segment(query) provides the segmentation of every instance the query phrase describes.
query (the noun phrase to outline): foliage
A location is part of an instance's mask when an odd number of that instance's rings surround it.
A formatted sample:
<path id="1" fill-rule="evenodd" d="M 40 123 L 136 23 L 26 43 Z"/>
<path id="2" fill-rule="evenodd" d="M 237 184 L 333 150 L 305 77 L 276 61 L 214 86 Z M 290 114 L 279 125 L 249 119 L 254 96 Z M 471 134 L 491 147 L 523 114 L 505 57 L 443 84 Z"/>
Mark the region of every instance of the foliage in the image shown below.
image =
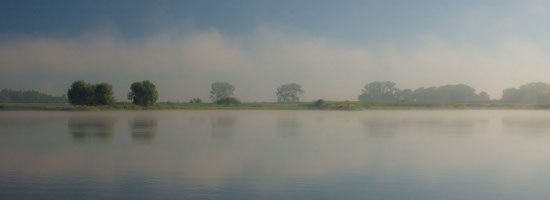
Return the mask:
<path id="1" fill-rule="evenodd" d="M 189 103 L 198 103 L 196 104 L 201 103 L 202 103 L 202 99 L 198 98 L 194 98 L 190 100 Z"/>
<path id="2" fill-rule="evenodd" d="M 54 96 L 38 92 L 39 91 L 29 90 L 24 91 L 22 90 L 2 89 L 0 92 L 0 103 L 68 103 L 66 96 Z"/>
<path id="3" fill-rule="evenodd" d="M 132 83 L 131 88 L 130 86 L 131 92 L 128 93 L 128 99 L 132 101 L 133 104 L 144 106 L 150 106 L 156 102 L 158 98 L 158 93 L 154 84 L 147 80 L 144 81 Z"/>
<path id="4" fill-rule="evenodd" d="M 213 102 L 217 102 L 222 99 L 232 97 L 233 95 L 234 90 L 234 86 L 228 83 L 224 82 L 216 82 L 211 85 L 210 98 L 212 101 Z"/>
<path id="5" fill-rule="evenodd" d="M 216 104 L 221 105 L 227 105 L 225 106 L 232 105 L 239 105 L 240 103 L 240 102 L 237 98 L 231 97 L 225 97 L 227 98 L 223 98 L 216 101 Z"/>
<path id="6" fill-rule="evenodd" d="M 518 89 L 514 88 L 509 88 L 504 90 L 502 95 L 501 101 L 505 102 L 520 103 L 546 103 L 550 102 L 550 85 L 545 83 L 539 82 L 536 82 L 523 85 Z"/>
<path id="7" fill-rule="evenodd" d="M 409 89 L 401 90 L 395 87 L 395 83 L 387 81 L 381 82 L 373 82 L 366 85 L 362 91 L 362 93 L 359 97 L 359 101 L 378 102 L 396 102 L 398 101 L 413 102 L 487 102 L 491 100 L 486 92 L 482 92 L 478 94 L 475 93 L 475 89 L 465 84 L 449 85 L 441 86 L 439 87 L 419 88 L 413 91 Z"/>
<path id="8" fill-rule="evenodd" d="M 304 91 L 302 89 L 301 85 L 295 83 L 291 83 L 289 84 L 285 84 L 279 87 L 276 92 L 278 102 L 287 103 L 298 102 L 299 100 L 299 96 L 297 95 L 303 95 Z"/>
<path id="9" fill-rule="evenodd" d="M 67 93 L 68 99 L 71 104 L 76 105 L 110 105 L 115 103 L 115 99 L 114 99 L 112 86 L 109 84 L 104 82 L 97 84 L 93 85 L 85 82 L 81 80 L 73 82 L 73 83 Z"/>
<path id="10" fill-rule="evenodd" d="M 94 105 L 110 105 L 115 103 L 115 98 L 114 100 L 112 85 L 108 84 L 109 83 L 101 82 L 103 83 L 96 84 L 94 87 Z"/>
<path id="11" fill-rule="evenodd" d="M 362 93 L 359 97 L 360 102 L 361 101 L 382 102 L 394 101 L 398 101 L 399 99 L 398 95 L 399 91 L 400 90 L 395 87 L 395 82 L 385 81 L 376 81 L 365 85 L 364 89 L 362 89 Z"/>
<path id="12" fill-rule="evenodd" d="M 317 99 L 319 100 L 315 100 L 313 103 L 313 107 L 318 108 L 322 108 L 326 106 L 326 102 L 322 99 Z"/>

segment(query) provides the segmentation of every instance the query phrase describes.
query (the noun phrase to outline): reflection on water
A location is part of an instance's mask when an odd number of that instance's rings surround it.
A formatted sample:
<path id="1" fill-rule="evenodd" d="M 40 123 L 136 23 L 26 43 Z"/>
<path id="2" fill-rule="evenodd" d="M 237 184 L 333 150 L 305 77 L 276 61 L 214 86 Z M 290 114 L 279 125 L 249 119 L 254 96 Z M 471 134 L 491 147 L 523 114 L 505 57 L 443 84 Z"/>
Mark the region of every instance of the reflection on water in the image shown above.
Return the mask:
<path id="1" fill-rule="evenodd" d="M 280 135 L 285 137 L 288 136 L 298 136 L 300 132 L 300 129 L 302 125 L 298 119 L 294 117 L 280 117 L 277 121 L 277 130 Z"/>
<path id="2" fill-rule="evenodd" d="M 398 123 L 391 120 L 366 120 L 364 121 L 363 122 L 363 126 L 365 130 L 369 137 L 378 138 L 390 138 L 395 134 L 399 127 L 395 125 Z"/>
<path id="3" fill-rule="evenodd" d="M 522 136 L 529 137 L 542 137 L 550 135 L 550 118 L 539 118 L 511 117 L 507 117 L 502 119 L 502 123 L 504 128 L 507 133 L 511 133 Z"/>
<path id="4" fill-rule="evenodd" d="M 71 117 L 68 121 L 68 126 L 73 139 L 76 141 L 83 141 L 92 140 L 107 141 L 112 139 L 113 135 L 115 121 L 114 118 L 108 117 Z"/>
<path id="5" fill-rule="evenodd" d="M 212 131 L 211 134 L 213 138 L 229 138 L 235 134 L 235 127 L 234 127 L 237 120 L 237 116 L 233 115 L 217 115 L 219 116 L 214 116 L 211 120 L 211 127 Z"/>
<path id="6" fill-rule="evenodd" d="M 550 182 L 550 136 L 528 140 L 524 137 L 550 135 L 550 111 L 419 111 L 358 111 L 350 112 L 328 111 L 151 111 L 127 112 L 0 112 L 0 199 L 253 199 L 549 199 L 550 195 L 547 188 Z M 111 142 L 74 143 L 69 136 L 78 141 L 97 140 Z M 25 119 L 31 119 L 25 127 Z"/>
<path id="7" fill-rule="evenodd" d="M 132 139 L 135 141 L 142 142 L 150 142 L 155 138 L 157 126 L 157 122 L 156 118 L 150 117 L 136 117 L 129 123 L 131 130 Z"/>

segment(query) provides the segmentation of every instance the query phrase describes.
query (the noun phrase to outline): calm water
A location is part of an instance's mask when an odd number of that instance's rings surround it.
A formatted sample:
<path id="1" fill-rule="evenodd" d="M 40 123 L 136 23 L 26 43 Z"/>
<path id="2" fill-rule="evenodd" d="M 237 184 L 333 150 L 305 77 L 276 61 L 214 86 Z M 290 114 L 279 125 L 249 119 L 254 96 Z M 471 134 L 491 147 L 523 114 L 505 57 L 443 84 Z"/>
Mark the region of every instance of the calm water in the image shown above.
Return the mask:
<path id="1" fill-rule="evenodd" d="M 101 199 L 108 198 L 131 199 L 346 199 L 549 199 L 550 193 L 550 111 L 361 111 L 353 112 L 325 111 L 153 111 L 149 112 L 0 112 L 0 199 Z"/>

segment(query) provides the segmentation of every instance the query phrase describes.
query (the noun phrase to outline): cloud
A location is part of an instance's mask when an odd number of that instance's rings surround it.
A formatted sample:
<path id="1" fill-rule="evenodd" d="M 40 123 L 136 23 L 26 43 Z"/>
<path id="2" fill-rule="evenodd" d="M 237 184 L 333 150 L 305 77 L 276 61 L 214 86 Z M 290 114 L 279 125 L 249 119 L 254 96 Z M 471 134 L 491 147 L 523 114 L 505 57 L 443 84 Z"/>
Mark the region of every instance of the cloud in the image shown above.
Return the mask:
<path id="1" fill-rule="evenodd" d="M 304 33 L 298 33 L 279 28 L 261 26 L 252 33 L 238 36 L 223 34 L 216 30 L 196 30 L 186 34 L 180 34 L 168 31 L 155 34 L 145 38 L 132 40 L 119 37 L 111 32 L 93 32 L 74 38 L 38 37 L 17 38 L 0 42 L 0 83 L 4 87 L 29 89 L 33 88 L 56 94 L 64 93 L 69 84 L 74 80 L 105 81 L 113 83 L 118 98 L 123 100 L 129 84 L 135 80 L 149 79 L 156 83 L 163 100 L 185 100 L 195 97 L 208 98 L 209 83 L 216 81 L 225 81 L 235 84 L 238 97 L 248 101 L 274 101 L 274 89 L 283 83 L 294 82 L 302 84 L 306 92 L 303 99 L 308 100 L 320 98 L 339 100 L 355 100 L 363 85 L 375 80 L 393 80 L 401 87 L 410 88 L 459 83 L 469 84 L 480 91 L 485 90 L 494 98 L 498 98 L 502 89 L 533 81 L 545 81 L 545 74 L 550 73 L 550 59 L 546 58 L 546 53 L 536 42 L 520 37 L 500 37 L 494 45 L 448 41 L 434 34 L 428 34 L 418 37 L 418 41 L 408 46 L 390 43 L 380 46 L 360 46 Z"/>

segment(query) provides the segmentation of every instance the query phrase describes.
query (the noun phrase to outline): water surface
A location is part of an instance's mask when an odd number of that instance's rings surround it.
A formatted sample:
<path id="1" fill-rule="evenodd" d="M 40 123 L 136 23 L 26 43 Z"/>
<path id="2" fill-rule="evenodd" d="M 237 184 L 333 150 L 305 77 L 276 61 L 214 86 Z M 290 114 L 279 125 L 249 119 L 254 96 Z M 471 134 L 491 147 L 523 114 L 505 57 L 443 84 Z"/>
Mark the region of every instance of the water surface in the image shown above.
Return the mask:
<path id="1" fill-rule="evenodd" d="M 550 111 L 459 110 L 417 111 L 160 111 L 126 112 L 36 112 L 32 111 L 0 112 L 0 199 L 98 199 L 107 198 L 130 199 L 347 199 L 549 199 L 550 192 L 547 188 L 550 182 Z"/>

